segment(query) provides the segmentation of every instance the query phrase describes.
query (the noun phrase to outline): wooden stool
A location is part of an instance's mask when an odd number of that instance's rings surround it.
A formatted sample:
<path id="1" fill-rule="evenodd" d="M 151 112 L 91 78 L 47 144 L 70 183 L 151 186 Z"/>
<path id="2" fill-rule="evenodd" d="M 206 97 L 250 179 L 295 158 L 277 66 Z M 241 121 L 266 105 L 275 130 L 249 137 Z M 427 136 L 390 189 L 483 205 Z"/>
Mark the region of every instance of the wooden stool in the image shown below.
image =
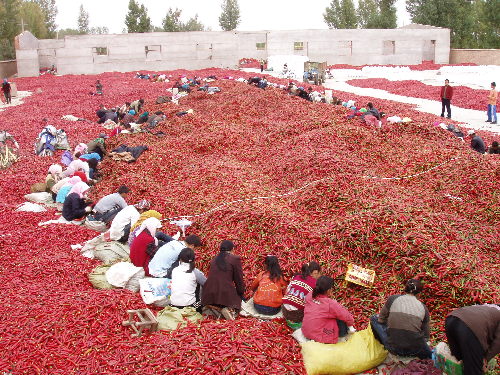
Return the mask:
<path id="1" fill-rule="evenodd" d="M 128 321 L 123 321 L 122 324 L 124 326 L 130 326 L 135 332 L 131 337 L 140 337 L 142 334 L 144 329 L 149 329 L 150 332 L 154 332 L 158 331 L 158 322 L 156 318 L 152 312 L 148 309 L 141 309 L 139 310 L 126 310 L 129 316 Z"/>

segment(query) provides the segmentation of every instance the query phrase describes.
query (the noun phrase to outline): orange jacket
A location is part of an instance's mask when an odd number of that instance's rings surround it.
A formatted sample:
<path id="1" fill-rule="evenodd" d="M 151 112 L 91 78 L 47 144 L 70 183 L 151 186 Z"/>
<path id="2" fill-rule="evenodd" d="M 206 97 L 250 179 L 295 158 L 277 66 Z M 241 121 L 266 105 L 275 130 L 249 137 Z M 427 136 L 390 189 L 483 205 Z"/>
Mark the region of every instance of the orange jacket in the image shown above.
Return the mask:
<path id="1" fill-rule="evenodd" d="M 281 278 L 276 282 L 271 281 L 269 277 L 269 272 L 266 271 L 259 274 L 252 284 L 251 289 L 255 291 L 254 297 L 254 303 L 265 306 L 272 307 L 280 307 L 282 304 L 283 292 L 287 285 L 283 278 Z"/>
<path id="2" fill-rule="evenodd" d="M 498 93 L 495 89 L 491 89 L 488 96 L 488 104 L 491 105 L 496 105 L 498 97 Z"/>

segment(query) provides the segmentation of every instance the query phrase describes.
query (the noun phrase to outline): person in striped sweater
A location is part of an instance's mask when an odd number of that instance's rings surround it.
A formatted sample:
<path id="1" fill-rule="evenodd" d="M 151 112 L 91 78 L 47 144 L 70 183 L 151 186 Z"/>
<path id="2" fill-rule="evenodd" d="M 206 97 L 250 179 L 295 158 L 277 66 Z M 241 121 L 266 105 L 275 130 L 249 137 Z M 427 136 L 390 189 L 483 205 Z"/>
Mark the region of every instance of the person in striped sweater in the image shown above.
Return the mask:
<path id="1" fill-rule="evenodd" d="M 390 296 L 383 307 L 379 315 L 375 315 L 371 317 L 371 324 L 375 337 L 384 345 L 387 350 L 396 355 L 410 357 L 417 357 L 421 359 L 426 359 L 431 358 L 432 352 L 427 343 L 430 335 L 429 316 L 429 312 L 427 308 L 422 302 L 417 299 L 417 295 L 422 291 L 423 287 L 421 280 L 416 279 L 409 279 L 405 286 L 404 294 Z"/>

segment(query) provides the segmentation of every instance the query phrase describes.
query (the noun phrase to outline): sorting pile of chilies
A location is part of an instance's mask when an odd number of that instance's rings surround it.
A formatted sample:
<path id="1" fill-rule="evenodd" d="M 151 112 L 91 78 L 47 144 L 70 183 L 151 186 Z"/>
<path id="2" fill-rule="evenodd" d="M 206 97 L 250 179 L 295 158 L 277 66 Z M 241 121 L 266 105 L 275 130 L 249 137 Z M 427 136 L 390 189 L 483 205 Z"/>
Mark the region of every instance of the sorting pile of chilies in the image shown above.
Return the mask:
<path id="1" fill-rule="evenodd" d="M 370 315 L 379 311 L 388 296 L 401 291 L 404 280 L 420 276 L 426 285 L 421 298 L 431 311 L 433 343 L 442 340 L 445 315 L 457 306 L 498 301 L 500 280 L 499 188 L 500 158 L 480 156 L 448 132 L 432 124 L 441 118 L 416 111 L 409 105 L 339 92 L 332 94 L 363 106 L 370 100 L 382 111 L 414 119 L 409 124 L 390 124 L 377 131 L 356 119 L 347 119 L 348 109 L 341 106 L 308 102 L 271 86 L 264 90 L 235 80 L 252 74 L 229 70 L 209 69 L 198 71 L 174 71 L 167 74 L 219 78 L 210 84 L 222 90 L 215 95 L 194 91 L 178 103 L 155 104 L 155 99 L 173 85 L 134 78 L 135 73 L 107 73 L 96 76 L 46 76 L 16 80 L 19 90 L 33 92 L 20 106 L 0 111 L 0 122 L 21 144 L 21 159 L 1 174 L 2 200 L 0 204 L 1 292 L 0 297 L 0 371 L 22 374 L 149 374 L 164 373 L 221 374 L 305 374 L 299 347 L 283 320 L 264 322 L 243 317 L 231 322 L 209 320 L 177 330 L 132 338 L 130 329 L 120 326 L 128 309 L 146 308 L 139 294 L 124 290 L 94 290 L 86 276 L 99 263 L 83 257 L 70 246 L 95 237 L 96 233 L 77 225 L 51 225 L 42 227 L 37 224 L 55 217 L 54 209 L 41 213 L 14 212 L 33 183 L 44 180 L 47 168 L 61 157 L 35 157 L 32 146 L 46 116 L 56 128 L 66 130 L 72 146 L 92 139 L 104 130 L 98 123 L 64 121 L 61 117 L 68 114 L 95 121 L 95 111 L 101 103 L 109 107 L 144 97 L 147 111 L 163 110 L 168 120 L 157 128 L 163 136 L 146 133 L 116 136 L 107 140 L 107 147 L 147 145 L 149 149 L 133 164 L 103 160 L 101 168 L 103 179 L 90 193 L 94 201 L 125 184 L 131 189 L 130 203 L 142 198 L 151 200 L 154 208 L 168 218 L 200 214 L 228 201 L 287 193 L 314 181 L 310 186 L 284 198 L 266 199 L 232 204 L 211 213 L 191 218 L 194 224 L 187 230 L 200 236 L 205 244 L 197 254 L 197 267 L 206 273 L 220 241 L 228 238 L 236 243 L 248 285 L 262 268 L 265 254 L 277 255 L 287 278 L 299 271 L 302 263 L 315 259 L 323 265 L 323 273 L 335 277 L 334 297 L 354 314 L 358 330 L 367 326 Z M 373 287 L 367 288 L 345 283 L 344 277 L 349 262 L 377 271 Z M 97 78 L 104 84 L 104 96 L 89 95 Z M 173 234 L 179 229 L 165 221 L 163 231 Z M 494 134 L 478 131 L 488 144 L 494 139 Z M 193 114 L 177 117 L 177 112 L 193 108 Z M 413 178 L 385 180 L 380 178 L 417 175 Z M 270 78 L 272 82 L 288 85 L 288 81 Z"/>

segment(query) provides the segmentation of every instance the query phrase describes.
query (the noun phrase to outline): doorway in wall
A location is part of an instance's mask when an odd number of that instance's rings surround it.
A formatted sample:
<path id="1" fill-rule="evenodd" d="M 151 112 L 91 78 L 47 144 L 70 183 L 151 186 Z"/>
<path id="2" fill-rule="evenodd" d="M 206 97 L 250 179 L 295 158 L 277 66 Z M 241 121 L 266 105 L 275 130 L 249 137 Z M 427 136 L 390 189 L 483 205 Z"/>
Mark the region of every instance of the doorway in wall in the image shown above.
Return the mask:
<path id="1" fill-rule="evenodd" d="M 210 43 L 197 43 L 196 45 L 197 59 L 200 60 L 212 60 L 213 50 L 213 45 Z"/>
<path id="2" fill-rule="evenodd" d="M 436 40 L 424 40 L 423 43 L 423 48 L 422 61 L 435 61 L 435 52 Z"/>

